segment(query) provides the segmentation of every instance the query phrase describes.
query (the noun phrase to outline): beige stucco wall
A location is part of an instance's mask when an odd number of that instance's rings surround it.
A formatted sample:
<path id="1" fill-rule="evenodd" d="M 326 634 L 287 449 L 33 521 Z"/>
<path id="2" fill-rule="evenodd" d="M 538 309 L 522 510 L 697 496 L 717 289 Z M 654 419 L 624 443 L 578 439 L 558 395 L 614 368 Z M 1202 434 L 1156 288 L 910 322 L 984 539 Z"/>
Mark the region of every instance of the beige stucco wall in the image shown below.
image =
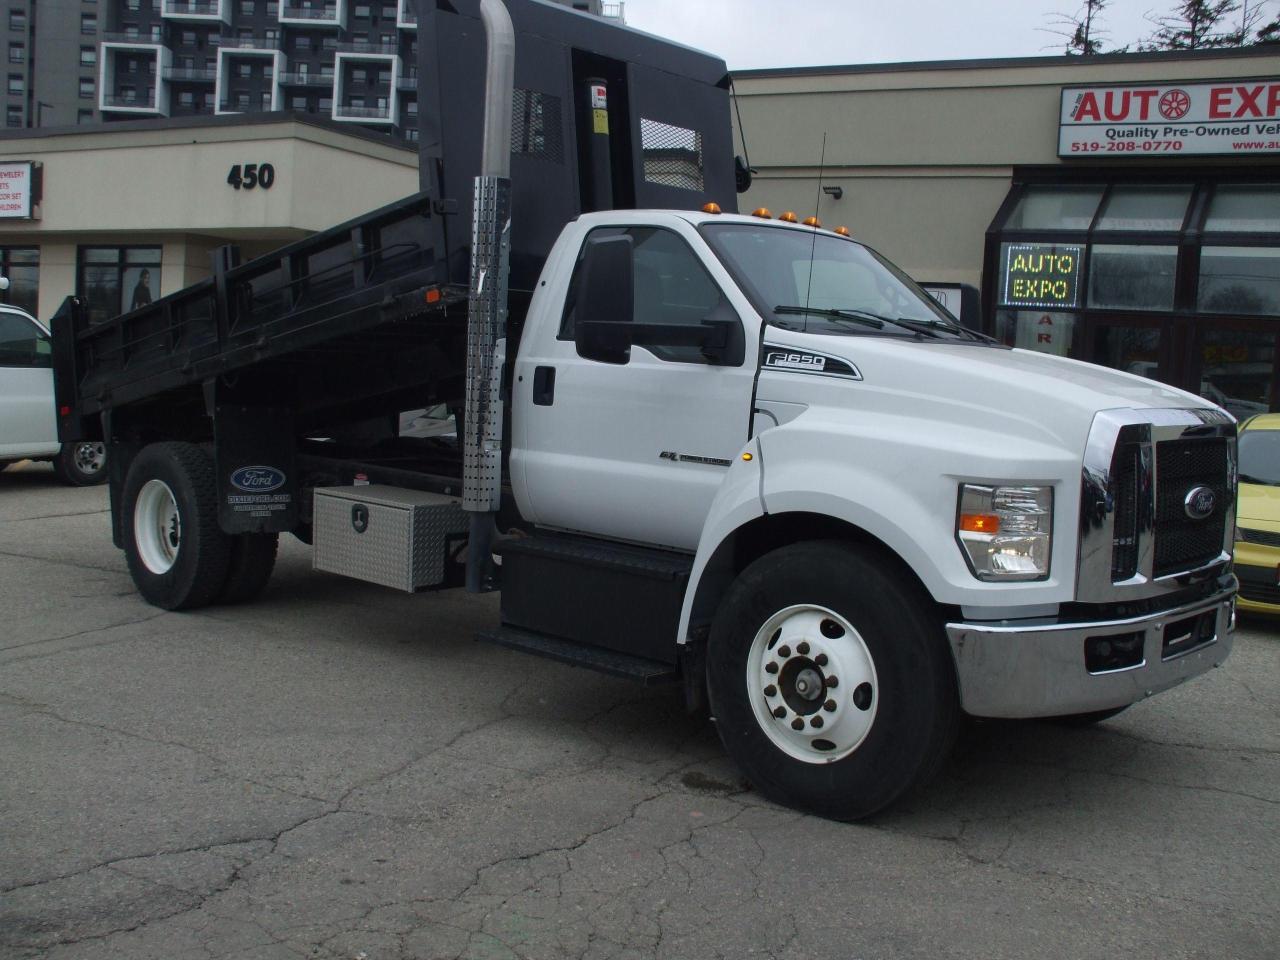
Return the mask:
<path id="1" fill-rule="evenodd" d="M 776 214 L 791 208 L 803 217 L 817 211 L 826 226 L 844 225 L 920 279 L 980 283 L 985 233 L 1009 189 L 1014 166 L 1057 165 L 1057 129 L 1061 89 L 1065 86 L 1280 76 L 1280 53 L 1126 60 L 1045 58 L 1043 64 L 981 62 L 785 73 L 750 71 L 734 75 L 752 165 L 759 170 L 751 190 L 738 199 L 742 211 L 765 205 Z M 818 167 L 825 133 L 827 146 L 822 182 L 844 188 L 843 200 L 818 195 Z M 1223 162 L 1222 157 L 1203 161 L 1174 160 L 1168 163 Z"/>
<path id="2" fill-rule="evenodd" d="M 0 223 L 0 244 L 40 247 L 39 315 L 46 321 L 75 287 L 76 248 L 80 245 L 161 245 L 163 252 L 158 294 L 169 294 L 211 274 L 210 254 L 219 244 L 238 243 L 246 259 L 412 194 L 419 188 L 416 152 L 306 123 L 284 120 L 280 123 L 65 133 L 22 139 L 0 138 L 0 159 L 42 162 L 44 187 L 39 221 Z M 225 181 L 233 164 L 272 163 L 276 179 L 271 189 L 236 190 Z"/>

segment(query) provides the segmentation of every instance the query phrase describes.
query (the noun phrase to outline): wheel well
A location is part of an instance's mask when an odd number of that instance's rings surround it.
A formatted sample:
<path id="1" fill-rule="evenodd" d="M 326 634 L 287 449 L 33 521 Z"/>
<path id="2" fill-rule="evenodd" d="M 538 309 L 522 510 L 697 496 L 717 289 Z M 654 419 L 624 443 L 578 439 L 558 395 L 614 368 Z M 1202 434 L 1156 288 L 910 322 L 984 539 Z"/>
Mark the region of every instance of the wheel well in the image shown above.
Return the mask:
<path id="1" fill-rule="evenodd" d="M 880 555 L 886 564 L 893 566 L 906 581 L 917 585 L 924 596 L 932 596 L 913 569 L 884 542 L 860 527 L 834 517 L 806 512 L 764 515 L 737 529 L 719 545 L 704 569 L 693 604 L 689 633 L 694 636 L 700 636 L 710 624 L 729 585 L 751 563 L 774 550 L 799 542 L 814 540 L 838 540 L 859 545 Z"/>

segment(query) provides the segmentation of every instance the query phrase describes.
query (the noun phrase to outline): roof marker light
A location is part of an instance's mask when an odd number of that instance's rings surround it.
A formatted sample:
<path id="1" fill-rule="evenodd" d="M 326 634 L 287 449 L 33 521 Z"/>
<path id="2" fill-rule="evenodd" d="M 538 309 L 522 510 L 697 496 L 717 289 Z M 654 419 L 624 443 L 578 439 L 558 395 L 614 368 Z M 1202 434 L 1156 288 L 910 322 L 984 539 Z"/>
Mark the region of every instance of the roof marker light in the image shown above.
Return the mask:
<path id="1" fill-rule="evenodd" d="M 848 227 L 844 226 L 840 226 L 834 229 L 834 233 L 841 236 L 846 237 L 850 237 L 851 233 Z"/>
<path id="2" fill-rule="evenodd" d="M 786 211 L 778 217 L 779 221 L 790 223 L 798 223 L 798 216 L 792 211 Z"/>
<path id="3" fill-rule="evenodd" d="M 719 215 L 722 211 L 720 206 L 714 202 L 708 202 L 701 208 L 704 213 L 715 215 Z"/>
<path id="4" fill-rule="evenodd" d="M 803 221 L 803 225 L 815 228 L 821 228 L 822 224 L 818 217 L 812 216 L 807 218 Z"/>
<path id="5" fill-rule="evenodd" d="M 760 207 L 753 211 L 752 216 L 755 217 L 765 219 L 772 219 L 772 213 L 767 207 Z"/>

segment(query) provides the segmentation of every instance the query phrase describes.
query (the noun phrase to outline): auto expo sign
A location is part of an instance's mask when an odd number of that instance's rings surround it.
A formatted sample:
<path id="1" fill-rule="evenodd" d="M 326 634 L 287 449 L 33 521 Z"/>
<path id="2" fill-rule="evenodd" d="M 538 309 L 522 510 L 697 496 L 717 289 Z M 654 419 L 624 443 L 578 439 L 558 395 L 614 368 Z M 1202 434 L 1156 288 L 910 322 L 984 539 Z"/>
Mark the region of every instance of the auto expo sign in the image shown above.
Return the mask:
<path id="1" fill-rule="evenodd" d="M 1192 84 L 1160 84 L 1102 87 L 1065 88 L 1062 92 L 1059 133 L 1059 155 L 1063 157 L 1095 156 L 1147 158 L 1164 154 L 1215 155 L 1280 153 L 1280 79 L 1276 80 L 1242 80 Z"/>

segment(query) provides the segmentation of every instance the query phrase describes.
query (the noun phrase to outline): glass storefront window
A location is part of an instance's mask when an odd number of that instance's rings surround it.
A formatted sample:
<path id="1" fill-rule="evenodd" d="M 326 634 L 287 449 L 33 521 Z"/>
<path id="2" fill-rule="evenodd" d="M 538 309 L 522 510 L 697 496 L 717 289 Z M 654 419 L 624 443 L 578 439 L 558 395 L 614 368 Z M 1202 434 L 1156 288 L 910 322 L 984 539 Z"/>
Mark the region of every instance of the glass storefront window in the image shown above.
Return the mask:
<path id="1" fill-rule="evenodd" d="M 1092 361 L 1129 373 L 1158 380 L 1160 371 L 1160 327 L 1102 326 L 1097 329 Z"/>
<path id="2" fill-rule="evenodd" d="M 1276 232 L 1280 227 L 1280 187 L 1257 185 L 1224 185 L 1216 187 L 1204 228 L 1207 232 Z"/>
<path id="3" fill-rule="evenodd" d="M 8 290 L 0 294 L 0 301 L 24 309 L 33 316 L 38 316 L 39 248 L 0 248 L 0 275 L 7 277 L 10 282 Z"/>
<path id="4" fill-rule="evenodd" d="M 1002 310 L 997 314 L 996 337 L 1008 346 L 1061 356 L 1071 355 L 1079 326 L 1076 315 L 1070 312 L 1038 310 Z"/>
<path id="5" fill-rule="evenodd" d="M 1280 316 L 1280 248 L 1228 247 L 1203 247 L 1201 254 L 1197 308 L 1205 312 L 1256 315 Z"/>
<path id="6" fill-rule="evenodd" d="M 1202 352 L 1201 381 L 1197 392 L 1203 397 L 1219 405 L 1241 420 L 1258 413 L 1266 412 L 1270 409 L 1275 352 L 1275 334 L 1255 331 L 1214 329 L 1204 331 Z"/>
<path id="7" fill-rule="evenodd" d="M 88 306 L 90 323 L 99 323 L 125 312 L 151 303 L 158 294 L 160 283 L 161 247 L 80 247 L 77 295 L 83 298 Z"/>
<path id="8" fill-rule="evenodd" d="M 1095 244 L 1090 249 L 1089 282 L 1089 307 L 1150 311 L 1166 311 L 1173 309 L 1177 250 L 1175 246 L 1133 245 L 1109 245 Z"/>
<path id="9" fill-rule="evenodd" d="M 1192 191 L 1191 185 L 1150 185 L 1122 184 L 1113 188 L 1095 228 L 1101 231 L 1156 231 L 1175 232 L 1181 230 L 1186 214 Z"/>
<path id="10" fill-rule="evenodd" d="M 1006 229 L 1087 230 L 1092 222 L 1103 192 L 1102 185 L 1038 185 L 1027 187 L 1015 208 L 1004 225 Z"/>

